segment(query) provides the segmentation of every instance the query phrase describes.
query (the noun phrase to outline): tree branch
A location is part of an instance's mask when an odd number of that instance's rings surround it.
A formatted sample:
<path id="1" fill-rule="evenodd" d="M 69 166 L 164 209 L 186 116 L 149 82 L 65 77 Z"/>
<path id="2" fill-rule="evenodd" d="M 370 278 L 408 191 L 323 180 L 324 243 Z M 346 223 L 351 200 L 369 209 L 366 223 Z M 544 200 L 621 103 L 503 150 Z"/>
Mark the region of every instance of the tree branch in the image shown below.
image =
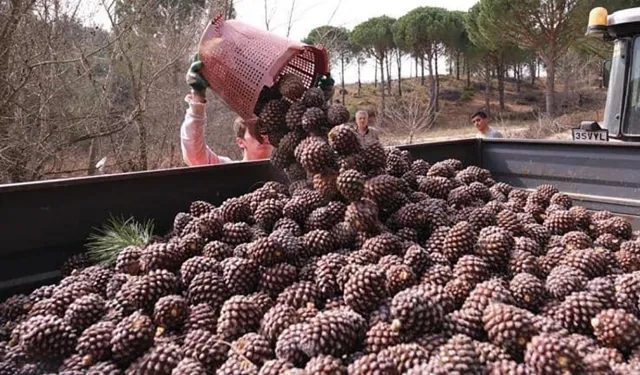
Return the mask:
<path id="1" fill-rule="evenodd" d="M 332 13 L 327 22 L 329 25 L 332 23 L 333 19 L 334 18 L 342 3 L 342 0 L 339 0 L 338 3 L 334 9 Z"/>
<path id="2" fill-rule="evenodd" d="M 296 1 L 297 0 L 292 0 L 292 2 L 289 14 L 288 20 L 286 37 L 289 38 L 291 29 L 292 27 L 292 21 L 295 7 Z"/>

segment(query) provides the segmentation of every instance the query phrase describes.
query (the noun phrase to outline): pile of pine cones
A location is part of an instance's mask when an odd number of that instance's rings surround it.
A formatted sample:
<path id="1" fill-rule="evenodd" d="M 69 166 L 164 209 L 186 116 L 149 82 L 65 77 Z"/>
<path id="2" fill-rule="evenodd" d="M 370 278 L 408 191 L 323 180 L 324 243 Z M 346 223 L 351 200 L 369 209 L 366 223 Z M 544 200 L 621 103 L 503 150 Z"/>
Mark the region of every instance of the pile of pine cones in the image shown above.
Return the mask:
<path id="1" fill-rule="evenodd" d="M 164 375 L 289 374 L 325 375 L 334 374 L 631 374 L 640 372 L 640 241 L 628 222 L 607 212 L 588 212 L 552 186 L 544 185 L 530 192 L 493 180 L 489 171 L 451 159 L 431 165 L 395 148 L 385 148 L 379 143 L 362 144 L 353 129 L 346 125 L 350 113 L 341 105 L 326 105 L 320 89 L 302 90 L 297 80 L 289 77 L 280 82 L 281 97 L 267 102 L 262 109 L 260 129 L 276 147 L 272 164 L 285 171 L 291 183 L 269 182 L 251 193 L 228 200 L 218 207 L 199 200 L 176 216 L 172 232 L 143 248 L 129 246 L 118 255 L 115 267 L 94 266 L 81 255 L 70 260 L 62 269 L 64 278 L 59 284 L 41 287 L 28 295 L 15 295 L 0 305 L 0 374 Z"/>

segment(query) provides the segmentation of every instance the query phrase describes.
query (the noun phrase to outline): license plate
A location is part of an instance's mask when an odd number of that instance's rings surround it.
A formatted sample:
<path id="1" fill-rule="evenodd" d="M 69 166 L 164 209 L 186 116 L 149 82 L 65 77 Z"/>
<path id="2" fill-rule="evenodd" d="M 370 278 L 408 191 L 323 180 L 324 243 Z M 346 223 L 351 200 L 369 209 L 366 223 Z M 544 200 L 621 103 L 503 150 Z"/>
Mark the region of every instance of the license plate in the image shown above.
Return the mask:
<path id="1" fill-rule="evenodd" d="M 608 142 L 609 140 L 608 129 L 596 130 L 585 130 L 577 128 L 573 128 L 572 131 L 572 136 L 574 141 L 595 142 Z"/>

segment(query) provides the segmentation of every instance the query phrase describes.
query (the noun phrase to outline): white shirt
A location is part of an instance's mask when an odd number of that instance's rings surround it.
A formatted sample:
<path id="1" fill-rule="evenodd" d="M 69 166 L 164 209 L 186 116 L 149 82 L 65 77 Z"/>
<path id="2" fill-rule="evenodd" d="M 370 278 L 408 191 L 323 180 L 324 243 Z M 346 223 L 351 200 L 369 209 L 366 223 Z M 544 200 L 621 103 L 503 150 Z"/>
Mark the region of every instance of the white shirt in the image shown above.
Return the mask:
<path id="1" fill-rule="evenodd" d="M 189 105 L 180 132 L 182 153 L 184 162 L 190 166 L 221 164 L 237 162 L 227 157 L 218 155 L 211 150 L 205 143 L 205 136 L 206 116 L 205 103 L 200 103 L 193 101 L 192 95 L 187 95 L 185 100 Z"/>
<path id="2" fill-rule="evenodd" d="M 488 138 L 504 138 L 501 132 L 493 128 L 489 128 L 486 133 L 481 137 Z"/>

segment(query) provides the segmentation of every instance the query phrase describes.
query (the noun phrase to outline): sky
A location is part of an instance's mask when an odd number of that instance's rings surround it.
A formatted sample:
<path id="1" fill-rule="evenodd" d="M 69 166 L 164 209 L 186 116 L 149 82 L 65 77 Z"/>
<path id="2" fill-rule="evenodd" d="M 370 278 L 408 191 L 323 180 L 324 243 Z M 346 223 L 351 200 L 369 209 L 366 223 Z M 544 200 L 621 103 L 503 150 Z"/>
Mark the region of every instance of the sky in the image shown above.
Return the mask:
<path id="1" fill-rule="evenodd" d="M 416 7 L 425 6 L 443 7 L 452 10 L 459 10 L 466 11 L 475 4 L 478 0 L 449 0 L 445 2 L 441 0 L 266 0 L 270 31 L 282 36 L 287 36 L 287 25 L 292 6 L 294 4 L 291 30 L 289 32 L 289 38 L 300 41 L 305 38 L 313 28 L 328 24 L 335 26 L 340 26 L 350 29 L 369 18 L 386 15 L 397 19 Z M 237 19 L 259 28 L 265 29 L 265 0 L 234 0 L 237 13 Z M 97 11 L 99 0 L 82 1 L 86 5 L 85 14 L 99 24 L 109 24 L 104 12 Z M 375 66 L 372 59 L 368 64 L 361 68 L 361 77 L 363 82 L 373 82 Z M 357 82 L 357 68 L 355 64 L 347 68 L 344 79 L 348 83 Z M 403 64 L 403 78 L 414 74 L 414 63 L 407 58 Z M 340 67 L 332 67 L 334 77 L 339 83 L 340 77 Z M 397 69 L 393 63 L 392 77 L 397 75 Z"/>
<path id="2" fill-rule="evenodd" d="M 442 7 L 452 10 L 468 11 L 478 0 L 449 0 L 445 2 L 441 0 L 372 0 L 267 0 L 268 9 L 267 13 L 270 17 L 270 31 L 283 36 L 287 35 L 288 20 L 292 4 L 295 1 L 293 20 L 289 38 L 296 40 L 304 39 L 313 28 L 328 24 L 335 26 L 341 26 L 351 30 L 356 25 L 370 18 L 385 15 L 396 18 L 401 17 L 413 9 L 422 6 L 431 6 Z M 265 28 L 265 13 L 264 0 L 236 0 L 237 19 L 257 27 Z M 361 78 L 363 82 L 373 82 L 375 65 L 372 59 L 368 64 L 361 68 Z M 357 68 L 354 64 L 345 71 L 345 79 L 347 83 L 357 82 Z M 407 58 L 403 64 L 403 77 L 407 77 L 411 74 L 415 75 L 415 64 Z M 340 76 L 340 69 L 336 66 L 331 68 L 335 79 L 339 82 Z M 393 62 L 392 76 L 397 76 L 397 68 Z"/>

